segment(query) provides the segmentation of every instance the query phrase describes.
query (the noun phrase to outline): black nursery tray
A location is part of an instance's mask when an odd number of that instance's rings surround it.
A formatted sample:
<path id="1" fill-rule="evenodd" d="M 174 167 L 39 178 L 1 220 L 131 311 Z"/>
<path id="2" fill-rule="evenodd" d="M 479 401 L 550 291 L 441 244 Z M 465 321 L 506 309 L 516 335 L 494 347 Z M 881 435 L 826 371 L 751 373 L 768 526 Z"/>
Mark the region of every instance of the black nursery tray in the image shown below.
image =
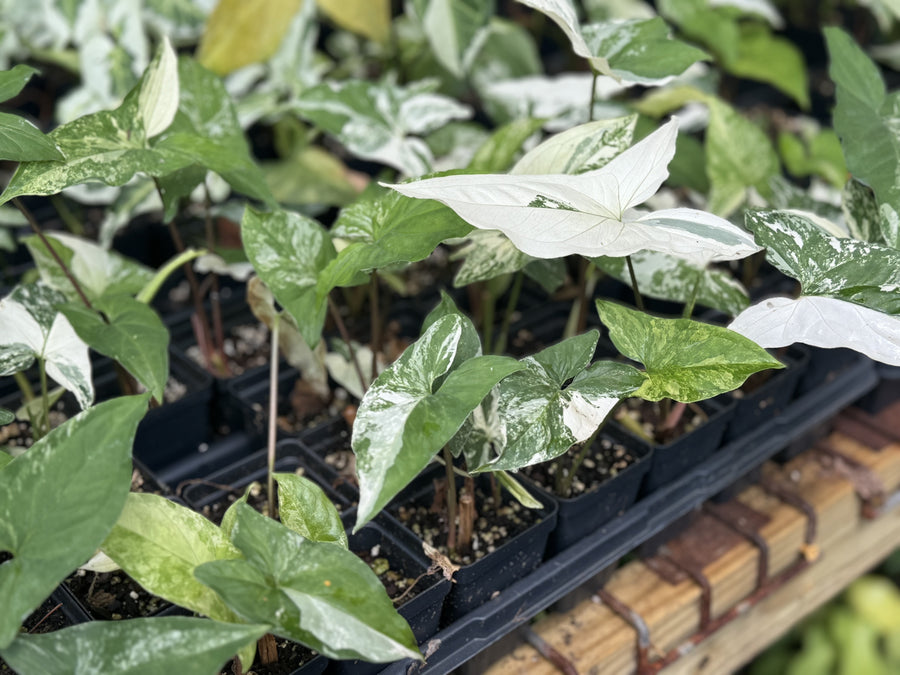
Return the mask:
<path id="1" fill-rule="evenodd" d="M 381 675 L 404 675 L 415 673 L 441 675 L 458 667 L 553 603 L 589 580 L 606 567 L 774 455 L 779 451 L 824 423 L 833 415 L 871 390 L 878 380 L 873 363 L 865 357 L 859 357 L 834 379 L 796 400 L 777 418 L 748 435 L 725 446 L 701 464 L 678 479 L 642 499 L 620 517 L 610 522 L 595 533 L 546 561 L 535 571 L 506 588 L 493 599 L 436 634 L 430 644 L 438 646 L 423 666 L 409 660 L 393 663 L 381 671 Z"/>

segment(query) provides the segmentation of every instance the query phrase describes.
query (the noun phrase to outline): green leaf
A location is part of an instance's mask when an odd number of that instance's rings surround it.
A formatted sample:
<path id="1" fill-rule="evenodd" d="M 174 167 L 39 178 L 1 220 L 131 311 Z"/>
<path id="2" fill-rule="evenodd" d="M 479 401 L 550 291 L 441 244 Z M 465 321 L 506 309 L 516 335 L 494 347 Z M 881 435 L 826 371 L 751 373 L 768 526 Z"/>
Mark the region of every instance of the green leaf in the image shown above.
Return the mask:
<path id="1" fill-rule="evenodd" d="M 264 281 L 278 301 L 293 317 L 306 343 L 312 347 L 318 344 L 325 318 L 326 308 L 325 296 L 317 297 L 317 281 L 335 255 L 334 247 L 325 230 L 315 221 L 299 214 L 286 211 L 260 212 L 247 205 L 242 222 L 242 239 L 247 254 L 260 278 Z"/>
<path id="2" fill-rule="evenodd" d="M 0 426 L 8 425 L 15 421 L 16 417 L 14 413 L 4 408 L 0 408 Z"/>
<path id="3" fill-rule="evenodd" d="M 509 376 L 498 385 L 496 401 L 489 400 L 478 409 L 456 437 L 451 448 L 456 453 L 463 450 L 470 471 L 517 470 L 529 465 L 550 460 L 563 454 L 573 445 L 589 439 L 621 398 L 634 394 L 646 379 L 643 373 L 627 364 L 604 361 L 590 364 L 600 335 L 595 329 L 570 338 L 522 360 L 524 369 Z"/>
<path id="4" fill-rule="evenodd" d="M 424 334 L 427 329 L 441 318 L 451 314 L 460 314 L 459 310 L 451 296 L 445 290 L 441 289 L 440 293 L 441 299 L 439 302 L 426 316 L 421 327 L 420 333 Z"/>
<path id="5" fill-rule="evenodd" d="M 452 282 L 455 288 L 462 288 L 479 281 L 485 281 L 520 270 L 536 259 L 518 250 L 505 234 L 496 230 L 474 230 L 468 236 L 468 241 L 451 255 L 451 260 L 464 260 Z"/>
<path id="6" fill-rule="evenodd" d="M 819 176 L 837 188 L 843 187 L 846 181 L 847 169 L 838 136 L 832 129 L 824 129 L 811 133 L 805 133 L 802 140 L 788 132 L 781 132 L 778 136 L 777 144 L 779 153 L 788 171 L 794 176 L 801 177 L 812 175 Z"/>
<path id="7" fill-rule="evenodd" d="M 14 457 L 7 452 L 0 449 L 0 471 L 6 466 L 13 461 Z M 15 417 L 13 416 L 11 421 L 14 421 Z"/>
<path id="8" fill-rule="evenodd" d="M 479 147 L 466 169 L 474 172 L 491 173 L 502 172 L 511 168 L 516 157 L 522 150 L 524 143 L 542 128 L 544 120 L 529 117 L 512 121 L 500 127 Z"/>
<path id="9" fill-rule="evenodd" d="M 210 562 L 199 567 L 195 573 L 198 578 L 218 592 L 238 615 L 249 621 L 269 624 L 273 633 L 302 643 L 332 658 L 343 659 L 361 658 L 372 662 L 389 662 L 404 658 L 420 659 L 413 633 L 404 619 L 397 614 L 381 583 L 365 562 L 344 547 L 307 540 L 279 523 L 255 512 L 250 506 L 238 505 L 232 539 L 246 559 Z"/>
<path id="10" fill-rule="evenodd" d="M 518 481 L 505 471 L 496 471 L 494 474 L 501 485 L 521 504 L 527 508 L 538 509 L 543 508 L 543 504 L 532 496 Z"/>
<path id="11" fill-rule="evenodd" d="M 725 67 L 732 74 L 754 80 L 768 83 L 791 97 L 802 109 L 807 110 L 810 106 L 807 68 L 801 51 L 789 40 L 774 36 L 767 25 L 759 23 L 743 23 L 740 28 L 740 35 L 737 58 L 726 62 Z"/>
<path id="12" fill-rule="evenodd" d="M 366 281 L 366 273 L 399 263 L 415 262 L 428 257 L 441 242 L 450 238 L 466 236 L 472 228 L 450 210 L 439 203 L 407 198 L 393 191 L 377 187 L 348 207 L 342 210 L 331 231 L 332 236 L 349 242 L 323 270 L 318 281 L 318 294 L 321 299 L 334 287 L 357 285 Z"/>
<path id="13" fill-rule="evenodd" d="M 760 128 L 723 102 L 714 98 L 709 98 L 710 119 L 706 137 L 707 170 L 711 185 L 709 209 L 723 218 L 735 211 L 745 199 L 747 189 L 753 186 L 766 193 L 769 179 L 779 173 L 779 162 L 769 140 Z"/>
<path id="14" fill-rule="evenodd" d="M 377 42 L 386 43 L 390 39 L 391 31 L 391 4 L 389 0 L 317 0 L 316 4 L 326 15 L 340 27 L 371 39 Z"/>
<path id="15" fill-rule="evenodd" d="M 696 304 L 718 310 L 734 317 L 749 305 L 749 298 L 745 289 L 730 273 L 719 269 L 702 267 L 677 257 L 650 251 L 642 251 L 630 256 L 641 294 L 648 297 L 687 304 L 696 291 Z M 631 280 L 625 259 L 621 258 L 601 257 L 592 259 L 593 263 L 605 272 L 631 287 Z"/>
<path id="16" fill-rule="evenodd" d="M 261 163 L 266 182 L 276 200 L 283 205 L 322 205 L 343 207 L 353 202 L 359 193 L 359 188 L 353 178 L 353 174 L 341 160 L 327 151 L 317 146 L 309 146 L 295 151 L 288 157 L 281 160 Z"/>
<path id="17" fill-rule="evenodd" d="M 96 351 L 117 361 L 149 391 L 157 401 L 162 402 L 169 371 L 168 351 L 169 333 L 157 314 L 153 309 L 127 295 L 107 295 L 93 303 L 94 310 L 90 310 L 79 303 L 69 303 L 59 308 L 69 321 L 80 338 Z"/>
<path id="18" fill-rule="evenodd" d="M 149 592 L 190 610 L 219 620 L 234 621 L 235 617 L 219 596 L 192 576 L 196 567 L 204 562 L 240 557 L 238 552 L 218 527 L 201 515 L 164 497 L 147 493 L 130 493 L 124 509 L 102 546 L 102 551 L 121 567 L 127 574 Z"/>
<path id="19" fill-rule="evenodd" d="M 497 382 L 523 367 L 512 358 L 480 356 L 477 335 L 470 321 L 459 315 L 448 315 L 434 322 L 421 337 L 375 380 L 360 404 L 353 430 L 352 447 L 356 457 L 360 488 L 360 499 L 354 532 L 369 520 L 419 473 L 455 433 Z"/>
<path id="20" fill-rule="evenodd" d="M 728 329 L 687 319 L 662 319 L 607 301 L 597 300 L 597 308 L 603 322 L 609 329 L 610 338 L 623 355 L 644 365 L 646 380 L 635 395 L 652 401 L 668 398 L 683 402 L 699 401 L 736 389 L 753 373 L 770 368 L 784 368 L 783 364 L 753 342 L 739 334 Z"/>
<path id="21" fill-rule="evenodd" d="M 21 117 L 7 113 L 0 112 L 0 159 L 4 160 L 22 162 L 45 160 L 54 161 L 64 161 L 65 157 L 55 143 L 46 136 L 30 122 Z"/>
<path id="22" fill-rule="evenodd" d="M 872 242 L 882 243 L 882 233 L 881 229 L 882 217 L 876 200 L 872 191 L 858 181 L 851 178 L 844 186 L 841 197 L 841 208 L 851 236 L 856 239 Z"/>
<path id="23" fill-rule="evenodd" d="M 684 35 L 692 40 L 710 47 L 726 65 L 738 57 L 740 38 L 740 27 L 734 17 L 716 10 L 705 0 L 659 0 L 658 10 L 662 16 L 676 24 Z"/>
<path id="24" fill-rule="evenodd" d="M 296 104 L 296 110 L 300 115 L 336 137 L 353 153 L 362 158 L 383 163 L 398 169 L 411 176 L 421 175 L 431 170 L 432 158 L 427 146 L 419 137 L 437 129 L 454 119 L 468 119 L 472 110 L 453 100 L 433 92 L 437 87 L 437 80 L 421 80 L 405 87 L 398 86 L 389 81 L 377 82 L 351 80 L 318 85 L 303 92 Z"/>
<path id="25" fill-rule="evenodd" d="M 95 243 L 63 232 L 45 235 L 51 246 L 75 277 L 90 300 L 96 300 L 108 292 L 135 295 L 154 277 L 152 270 L 115 252 L 107 250 Z M 74 300 L 80 299 L 71 283 L 41 239 L 35 235 L 23 239 L 41 273 L 41 277 L 44 282 Z"/>
<path id="26" fill-rule="evenodd" d="M 473 64 L 470 79 L 480 92 L 486 83 L 542 73 L 543 69 L 539 53 L 533 37 L 526 28 L 515 22 L 494 16 L 488 26 L 487 35 Z"/>
<path id="27" fill-rule="evenodd" d="M 840 239 L 828 235 L 799 213 L 772 211 L 746 212 L 745 223 L 754 233 L 757 241 L 767 248 L 767 259 L 780 270 L 800 282 L 803 295 L 833 297 L 869 307 L 890 314 L 900 314 L 900 251 L 887 246 L 850 239 Z"/>
<path id="28" fill-rule="evenodd" d="M 295 474 L 277 473 L 273 475 L 278 484 L 279 519 L 285 526 L 307 539 L 317 542 L 331 542 L 348 549 L 348 540 L 340 515 L 332 502 L 320 487 L 307 478 Z"/>
<path id="29" fill-rule="evenodd" d="M 888 246 L 896 249 L 900 249 L 900 216 L 896 210 L 889 204 L 882 204 L 880 208 L 881 219 L 879 224 L 882 238 Z"/>
<path id="30" fill-rule="evenodd" d="M 412 5 L 421 20 L 425 34 L 438 61 L 457 78 L 463 78 L 470 69 L 485 37 L 486 28 L 490 19 L 495 13 L 495 0 L 413 0 Z"/>
<path id="31" fill-rule="evenodd" d="M 237 625 L 189 617 L 133 618 L 127 621 L 95 621 L 40 635 L 21 635 L 6 649 L 2 650 L 2 656 L 16 671 L 24 673 L 70 673 L 77 675 L 100 673 L 107 675 L 151 675 L 169 672 L 181 675 L 215 675 L 241 647 L 258 639 L 268 631 L 265 625 Z"/>
<path id="32" fill-rule="evenodd" d="M 11 375 L 30 366 L 34 359 L 42 359 L 48 376 L 73 393 L 83 409 L 93 404 L 94 392 L 91 377 L 91 365 L 86 345 L 77 335 L 67 319 L 56 311 L 56 307 L 66 299 L 58 292 L 42 284 L 24 284 L 16 287 L 11 294 L 0 301 L 0 375 Z"/>
<path id="33" fill-rule="evenodd" d="M 129 490 L 132 470 L 131 449 L 137 425 L 147 409 L 148 396 L 119 397 L 98 405 L 76 416 L 51 432 L 3 468 L 0 495 L 0 550 L 11 552 L 14 558 L 0 565 L 0 594 L 3 598 L 3 610 L 0 614 L 0 649 L 6 650 L 18 633 L 21 622 L 44 600 L 65 577 L 94 554 L 122 510 Z"/>
<path id="34" fill-rule="evenodd" d="M 40 72 L 36 69 L 26 65 L 20 64 L 11 69 L 0 72 L 0 102 L 6 101 L 18 95 L 34 75 Z"/>
<path id="35" fill-rule="evenodd" d="M 873 189 L 879 203 L 900 204 L 900 188 L 895 180 L 900 166 L 900 138 L 896 132 L 900 109 L 896 95 L 886 96 L 885 86 L 877 67 L 847 33 L 836 27 L 824 28 L 830 59 L 829 73 L 836 86 L 837 103 L 834 112 L 834 128 L 841 140 L 848 168 L 855 177 Z"/>

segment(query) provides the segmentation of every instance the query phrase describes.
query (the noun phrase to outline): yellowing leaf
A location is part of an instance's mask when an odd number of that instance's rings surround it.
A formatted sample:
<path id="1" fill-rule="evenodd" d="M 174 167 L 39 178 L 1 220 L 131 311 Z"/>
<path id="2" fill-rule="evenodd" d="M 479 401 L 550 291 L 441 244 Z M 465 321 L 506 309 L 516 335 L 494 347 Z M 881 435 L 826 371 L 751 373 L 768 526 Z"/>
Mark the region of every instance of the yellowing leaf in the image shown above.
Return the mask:
<path id="1" fill-rule="evenodd" d="M 387 42 L 390 35 L 390 25 L 391 21 L 390 0 L 316 0 L 318 6 L 327 17 L 340 27 L 378 42 Z"/>
<path id="2" fill-rule="evenodd" d="M 305 0 L 257 0 L 250 2 L 243 0 L 220 0 L 211 14 L 200 42 L 197 57 L 201 64 L 221 76 L 250 64 L 264 61 L 274 54 L 281 42 L 290 24 L 290 20 Z"/>

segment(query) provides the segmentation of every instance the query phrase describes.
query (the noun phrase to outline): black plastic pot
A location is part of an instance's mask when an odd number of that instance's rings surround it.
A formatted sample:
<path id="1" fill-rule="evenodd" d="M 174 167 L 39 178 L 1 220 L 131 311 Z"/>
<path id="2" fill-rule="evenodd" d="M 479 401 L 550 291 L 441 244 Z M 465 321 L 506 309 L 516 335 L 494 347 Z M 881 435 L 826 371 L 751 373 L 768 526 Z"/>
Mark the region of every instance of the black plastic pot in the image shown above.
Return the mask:
<path id="1" fill-rule="evenodd" d="M 858 405 L 871 414 L 876 414 L 888 406 L 900 400 L 900 366 L 892 366 L 876 362 L 876 370 L 879 378 L 879 382 L 875 389 L 859 401 Z"/>
<path id="2" fill-rule="evenodd" d="M 652 452 L 650 445 L 631 439 L 623 439 L 620 431 L 612 429 L 602 434 L 595 444 L 604 438 L 614 442 L 626 442 L 635 460 L 620 472 L 591 491 L 569 498 L 557 496 L 552 490 L 537 483 L 526 476 L 521 477 L 539 494 L 556 503 L 558 512 L 556 526 L 549 536 L 546 556 L 551 557 L 593 532 L 613 518 L 619 515 L 635 502 L 643 479 L 650 467 Z"/>
<path id="3" fill-rule="evenodd" d="M 537 513 L 538 520 L 530 527 L 473 563 L 461 567 L 454 574 L 454 583 L 444 605 L 442 625 L 450 624 L 487 601 L 494 595 L 538 567 L 542 561 L 550 533 L 555 526 L 557 515 L 556 504 L 545 496 L 533 493 L 543 506 Z M 393 515 L 397 514 L 398 507 L 405 504 L 430 505 L 434 498 L 433 480 L 444 475 L 444 467 L 432 466 L 424 471 L 388 505 L 387 510 Z M 480 475 L 476 477 L 476 485 L 485 492 L 490 490 L 488 476 Z M 463 477 L 457 477 L 458 487 L 463 486 Z"/>
<path id="4" fill-rule="evenodd" d="M 859 356 L 856 351 L 845 348 L 826 349 L 804 345 L 800 347 L 809 354 L 809 359 L 806 371 L 798 384 L 796 393 L 798 396 L 806 394 L 834 380 L 842 372 L 857 362 Z"/>
<path id="5" fill-rule="evenodd" d="M 350 452 L 351 431 L 343 417 L 335 417 L 300 434 L 297 439 L 308 461 L 323 478 L 353 506 L 359 502 L 359 493 L 355 474 L 342 474 L 329 458 L 334 452 Z"/>

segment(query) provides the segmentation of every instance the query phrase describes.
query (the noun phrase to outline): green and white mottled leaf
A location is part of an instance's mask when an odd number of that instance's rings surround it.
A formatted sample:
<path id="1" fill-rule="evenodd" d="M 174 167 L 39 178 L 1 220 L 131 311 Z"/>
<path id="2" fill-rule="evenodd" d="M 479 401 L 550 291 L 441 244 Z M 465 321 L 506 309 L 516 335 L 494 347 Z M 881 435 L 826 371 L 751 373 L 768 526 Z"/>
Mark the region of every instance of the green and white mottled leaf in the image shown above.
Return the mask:
<path id="1" fill-rule="evenodd" d="M 0 375 L 10 375 L 30 366 L 34 359 L 43 359 L 48 376 L 74 394 L 80 406 L 87 409 L 93 402 L 94 393 L 88 347 L 78 336 L 65 316 L 55 311 L 55 306 L 65 303 L 65 298 L 52 289 L 37 283 L 17 286 L 11 294 L 0 300 Z"/>
<path id="2" fill-rule="evenodd" d="M 273 473 L 278 485 L 279 520 L 288 528 L 308 540 L 318 542 L 330 542 L 348 549 L 348 540 L 340 515 L 332 502 L 320 487 L 307 478 L 291 473 Z"/>
<path id="3" fill-rule="evenodd" d="M 646 376 L 631 365 L 606 361 L 591 364 L 599 337 L 595 329 L 568 339 L 522 360 L 525 369 L 507 376 L 496 388 L 492 397 L 478 407 L 454 439 L 451 450 L 464 453 L 470 471 L 517 470 L 529 465 L 554 459 L 574 445 L 589 439 L 621 398 L 631 395 L 642 386 Z"/>
<path id="4" fill-rule="evenodd" d="M 668 174 L 666 166 L 674 154 L 677 129 L 674 119 L 600 168 L 577 176 L 559 175 L 464 175 L 433 178 L 391 186 L 402 194 L 423 199 L 435 199 L 449 206 L 460 216 L 479 229 L 499 230 L 508 236 L 519 250 L 538 258 L 557 258 L 572 254 L 624 256 L 646 249 L 675 254 L 704 264 L 711 261 L 742 258 L 758 250 L 749 234 L 721 218 L 694 209 L 678 208 L 646 213 L 634 208 L 653 196 Z"/>
<path id="5" fill-rule="evenodd" d="M 3 598 L 3 610 L 0 614 L 0 648 L 7 659 L 7 649 L 19 633 L 20 624 L 56 587 L 65 577 L 94 554 L 122 510 L 129 490 L 132 470 L 131 448 L 138 423 L 146 411 L 148 396 L 119 397 L 98 405 L 70 419 L 5 466 L 2 471 L 3 488 L 0 493 L 0 550 L 11 552 L 13 558 L 0 565 L 0 594 Z"/>
<path id="6" fill-rule="evenodd" d="M 426 36 L 438 61 L 457 78 L 463 78 L 470 69 L 485 37 L 489 20 L 495 13 L 495 0 L 413 0 L 412 4 L 421 21 Z"/>
<path id="7" fill-rule="evenodd" d="M 325 268 L 318 281 L 319 298 L 323 298 L 332 288 L 359 285 L 367 280 L 369 272 L 400 263 L 416 262 L 429 256 L 440 243 L 447 239 L 466 236 L 472 228 L 451 211 L 437 203 L 407 198 L 393 191 L 389 191 L 374 187 L 350 206 L 342 210 L 331 230 L 331 236 L 349 242 Z"/>
<path id="8" fill-rule="evenodd" d="M 37 69 L 20 63 L 11 69 L 0 72 L 0 102 L 6 101 L 18 95 L 34 75 L 40 73 Z"/>
<path id="9" fill-rule="evenodd" d="M 29 121 L 21 117 L 0 111 L 0 160 L 21 162 L 36 161 L 64 161 L 65 157 L 55 143 L 46 136 Z"/>
<path id="10" fill-rule="evenodd" d="M 832 237 L 800 214 L 780 211 L 758 211 L 745 213 L 746 226 L 753 231 L 758 242 L 766 247 L 768 260 L 780 270 L 800 282 L 803 295 L 834 297 L 891 314 L 900 314 L 900 251 L 883 245 Z"/>
<path id="11" fill-rule="evenodd" d="M 141 84 L 138 99 L 138 113 L 143 120 L 146 137 L 151 138 L 165 130 L 172 122 L 178 109 L 179 97 L 178 64 L 177 57 L 168 37 L 164 36 Z"/>
<path id="12" fill-rule="evenodd" d="M 603 322 L 609 329 L 610 339 L 623 355 L 644 365 L 646 380 L 634 395 L 652 401 L 668 398 L 687 403 L 706 399 L 737 389 L 752 373 L 771 368 L 784 368 L 783 364 L 769 354 L 761 347 L 738 333 L 728 329 L 687 319 L 662 319 L 607 301 L 597 300 L 597 308 Z"/>
<path id="13" fill-rule="evenodd" d="M 247 205 L 242 222 L 242 239 L 247 255 L 259 276 L 266 284 L 278 301 L 293 317 L 304 340 L 313 348 L 319 343 L 327 307 L 323 298 L 317 298 L 316 286 L 318 278 L 335 255 L 334 247 L 326 231 L 315 221 L 300 214 L 286 211 L 261 212 Z"/>
<path id="14" fill-rule="evenodd" d="M 88 298 L 93 301 L 108 293 L 135 295 L 155 276 L 153 270 L 122 255 L 106 249 L 91 241 L 66 233 L 53 233 L 44 236 L 78 281 Z M 29 250 L 46 284 L 63 293 L 72 300 L 79 299 L 72 284 L 40 238 L 36 235 L 27 237 L 22 240 Z"/>
<path id="15" fill-rule="evenodd" d="M 769 298 L 745 310 L 729 325 L 729 329 L 747 337 L 763 347 L 774 348 L 790 345 L 798 342 L 821 348 L 848 348 L 859 352 L 876 361 L 900 367 L 900 318 L 836 298 L 803 295 L 796 299 L 781 297 Z"/>
<path id="16" fill-rule="evenodd" d="M 83 304 L 71 302 L 59 308 L 68 320 L 80 338 L 96 351 L 117 361 L 149 391 L 157 401 L 162 402 L 169 372 L 168 346 L 169 332 L 153 309 L 127 295 L 109 294 L 93 303 L 93 310 L 87 309 Z"/>
<path id="17" fill-rule="evenodd" d="M 470 233 L 468 241 L 451 255 L 451 260 L 464 260 L 453 280 L 454 287 L 461 288 L 479 281 L 486 281 L 502 275 L 515 272 L 523 268 L 536 258 L 519 251 L 508 237 L 498 230 L 477 230 Z"/>
<path id="18" fill-rule="evenodd" d="M 371 377 L 374 355 L 371 348 L 353 341 L 353 348 L 354 360 L 345 342 L 336 338 L 330 342 L 331 350 L 323 357 L 328 374 L 337 384 L 346 389 L 349 394 L 358 400 L 362 399 L 364 392 L 371 384 Z M 377 359 L 376 372 L 381 373 L 387 365 L 380 354 Z M 360 378 L 356 364 L 363 373 L 364 385 Z"/>
<path id="19" fill-rule="evenodd" d="M 522 366 L 511 358 L 478 355 L 480 351 L 477 334 L 471 322 L 460 315 L 447 315 L 434 322 L 417 341 L 377 378 L 360 403 L 353 430 L 352 447 L 356 456 L 360 490 L 360 499 L 354 532 L 369 520 L 417 475 L 453 436 L 473 410 L 499 381 Z"/>
<path id="20" fill-rule="evenodd" d="M 418 137 L 437 129 L 453 120 L 468 119 L 472 113 L 470 108 L 436 93 L 437 81 L 422 80 L 401 88 L 389 81 L 377 82 L 351 80 L 343 82 L 331 82 L 313 87 L 302 93 L 295 105 L 298 114 L 335 136 L 352 152 L 362 158 L 387 164 L 411 176 L 421 175 L 431 170 L 433 158 L 425 142 Z"/>
<path id="21" fill-rule="evenodd" d="M 268 631 L 268 626 L 222 623 L 199 618 L 174 616 L 169 617 L 140 618 L 124 621 L 95 621 L 44 634 L 19 636 L 10 647 L 2 651 L 3 658 L 20 673 L 70 673 L 74 675 L 150 675 L 167 672 L 182 675 L 215 675 L 238 650 L 248 643 L 253 644 Z"/>
<path id="22" fill-rule="evenodd" d="M 521 504 L 527 508 L 537 509 L 543 508 L 543 504 L 529 493 L 515 478 L 505 471 L 496 471 L 493 475 L 497 478 L 498 482 Z"/>
<path id="23" fill-rule="evenodd" d="M 871 190 L 856 180 L 851 178 L 845 185 L 842 192 L 841 207 L 850 235 L 854 238 L 864 241 L 881 243 L 882 237 L 881 223 L 882 219 L 878 204 Z"/>
<path id="24" fill-rule="evenodd" d="M 240 557 L 239 553 L 216 525 L 196 512 L 158 495 L 147 493 L 130 493 L 120 517 L 102 545 L 102 551 L 114 561 L 133 579 L 149 592 L 190 610 L 219 620 L 234 621 L 235 617 L 217 594 L 194 578 L 193 573 L 196 566 L 209 561 Z"/>
<path id="25" fill-rule="evenodd" d="M 440 290 L 440 300 L 436 306 L 431 309 L 424 319 L 420 330 L 420 334 L 424 334 L 435 322 L 444 317 L 451 314 L 460 314 L 459 310 L 452 297 L 443 289 Z"/>
<path id="26" fill-rule="evenodd" d="M 574 51 L 577 55 L 587 59 L 593 69 L 605 74 L 609 74 L 610 67 L 608 62 L 600 55 L 594 54 L 583 36 L 576 8 L 571 0 L 518 0 L 523 4 L 544 14 L 556 23 L 569 40 Z"/>
<path id="27" fill-rule="evenodd" d="M 879 209 L 881 216 L 880 224 L 881 236 L 888 246 L 896 249 L 900 249 L 900 215 L 890 204 L 882 204 Z"/>
<path id="28" fill-rule="evenodd" d="M 486 141 L 480 145 L 468 165 L 467 170 L 480 173 L 499 172 L 509 170 L 515 159 L 521 152 L 526 141 L 537 133 L 542 127 L 544 120 L 532 118 L 524 118 L 511 121 L 494 131 Z"/>
<path id="29" fill-rule="evenodd" d="M 601 168 L 631 145 L 637 116 L 629 116 L 591 122 L 577 126 L 550 137 L 524 155 L 509 172 L 512 174 L 553 174 L 558 173 L 574 175 Z"/>
<path id="30" fill-rule="evenodd" d="M 244 553 L 245 559 L 215 561 L 200 566 L 195 573 L 198 579 L 218 592 L 238 615 L 251 622 L 268 624 L 274 634 L 300 642 L 332 658 L 343 659 L 361 658 L 372 662 L 389 662 L 404 658 L 420 659 L 415 639 L 407 623 L 396 611 L 383 586 L 367 564 L 347 549 L 333 544 L 308 540 L 275 521 L 255 512 L 251 507 L 243 504 L 236 507 L 237 515 L 232 535 L 233 543 Z"/>
<path id="31" fill-rule="evenodd" d="M 696 292 L 696 304 L 718 310 L 734 317 L 749 305 L 749 297 L 743 286 L 728 272 L 712 268 L 701 267 L 674 256 L 648 251 L 641 251 L 633 255 L 631 259 L 640 292 L 643 296 L 676 302 L 687 303 Z M 631 280 L 625 260 L 621 258 L 602 257 L 592 259 L 593 263 L 609 275 L 630 286 Z"/>

